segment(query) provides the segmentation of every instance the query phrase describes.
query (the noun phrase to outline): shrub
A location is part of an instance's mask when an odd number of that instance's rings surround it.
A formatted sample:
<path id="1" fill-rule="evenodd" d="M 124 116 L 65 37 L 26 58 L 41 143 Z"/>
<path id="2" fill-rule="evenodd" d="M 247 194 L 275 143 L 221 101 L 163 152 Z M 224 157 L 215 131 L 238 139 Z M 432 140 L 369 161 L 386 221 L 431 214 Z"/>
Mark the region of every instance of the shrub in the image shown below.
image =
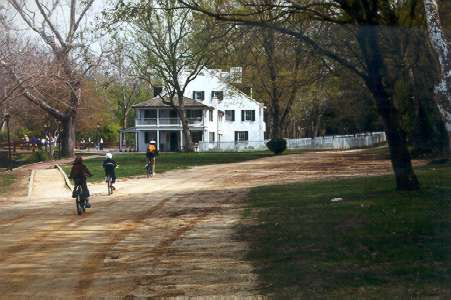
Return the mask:
<path id="1" fill-rule="evenodd" d="M 38 162 L 50 160 L 50 158 L 49 154 L 45 151 L 39 150 L 40 151 L 33 152 L 26 160 L 27 163 L 36 163 Z"/>
<path id="2" fill-rule="evenodd" d="M 287 143 L 285 139 L 281 138 L 274 138 L 270 140 L 266 145 L 270 151 L 274 153 L 275 154 L 280 154 L 285 151 L 287 147 Z"/>

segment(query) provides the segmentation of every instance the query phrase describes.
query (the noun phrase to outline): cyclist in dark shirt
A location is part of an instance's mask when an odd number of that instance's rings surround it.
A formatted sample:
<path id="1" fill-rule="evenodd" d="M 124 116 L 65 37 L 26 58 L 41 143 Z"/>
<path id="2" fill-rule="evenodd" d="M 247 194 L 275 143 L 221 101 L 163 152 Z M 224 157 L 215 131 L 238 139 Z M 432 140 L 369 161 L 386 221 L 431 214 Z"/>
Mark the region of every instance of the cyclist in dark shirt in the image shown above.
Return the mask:
<path id="1" fill-rule="evenodd" d="M 72 195 L 75 199 L 75 188 L 76 186 L 80 185 L 82 189 L 82 195 L 81 195 L 86 201 L 86 207 L 89 208 L 91 207 L 89 200 L 90 195 L 89 190 L 87 186 L 86 178 L 92 176 L 92 175 L 88 168 L 83 164 L 83 160 L 81 156 L 77 156 L 74 162 L 70 173 L 69 178 L 74 180 L 75 187 L 74 187 L 73 195 Z"/>
<path id="2" fill-rule="evenodd" d="M 112 184 L 114 184 L 116 182 L 116 178 L 115 169 L 117 167 L 117 163 L 112 159 L 112 155 L 111 153 L 107 153 L 106 156 L 106 158 L 103 163 L 103 167 L 105 171 L 105 177 L 110 176 L 112 180 Z M 115 187 L 112 185 L 113 190 L 115 190 Z"/>

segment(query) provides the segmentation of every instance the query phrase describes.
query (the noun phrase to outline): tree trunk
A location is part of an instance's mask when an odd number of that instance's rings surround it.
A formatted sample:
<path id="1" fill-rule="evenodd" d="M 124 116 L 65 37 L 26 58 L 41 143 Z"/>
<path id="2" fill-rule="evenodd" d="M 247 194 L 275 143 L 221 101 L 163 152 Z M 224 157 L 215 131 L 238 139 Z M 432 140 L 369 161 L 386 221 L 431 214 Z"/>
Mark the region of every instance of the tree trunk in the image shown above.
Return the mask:
<path id="1" fill-rule="evenodd" d="M 280 95 L 279 90 L 277 85 L 278 77 L 278 73 L 276 68 L 276 64 L 274 54 L 275 48 L 274 35 L 274 31 L 265 29 L 263 33 L 263 47 L 265 51 L 266 58 L 266 62 L 268 69 L 270 77 L 270 89 L 269 93 L 270 98 L 271 118 L 271 129 L 270 138 L 281 138 L 281 127 L 280 104 Z"/>
<path id="2" fill-rule="evenodd" d="M 406 137 L 399 123 L 399 117 L 392 105 L 387 105 L 389 101 L 388 99 L 378 99 L 377 104 L 379 112 L 383 120 L 385 132 L 387 137 L 392 165 L 395 174 L 397 190 L 419 190 L 419 183 L 413 169 L 411 161 L 411 157 L 407 147 Z"/>
<path id="3" fill-rule="evenodd" d="M 75 114 L 63 118 L 62 122 L 62 126 L 61 147 L 61 152 L 62 150 L 61 156 L 64 157 L 69 157 L 74 156 L 75 142 L 75 118 L 76 120 Z"/>
<path id="4" fill-rule="evenodd" d="M 189 123 L 184 111 L 183 101 L 183 97 L 184 97 L 182 92 L 178 92 L 177 94 L 178 100 L 179 105 L 172 105 L 173 107 L 176 111 L 181 121 L 182 127 L 182 131 L 184 139 L 184 151 L 187 152 L 194 152 L 194 147 L 189 127 Z M 173 103 L 173 101 L 170 102 Z"/>
<path id="5" fill-rule="evenodd" d="M 318 112 L 314 128 L 313 129 L 313 137 L 315 138 L 319 136 L 320 127 L 321 123 L 321 112 Z"/>
<path id="6" fill-rule="evenodd" d="M 124 132 L 120 132 L 121 137 L 120 138 L 120 148 L 125 147 L 127 146 L 126 137 L 125 139 L 126 135 Z M 122 123 L 123 129 L 126 129 L 128 124 L 127 123 L 127 116 L 124 116 L 121 123 Z"/>
<path id="7" fill-rule="evenodd" d="M 450 105 L 451 99 L 451 62 L 449 58 L 449 51 L 447 41 L 442 29 L 437 1 L 438 0 L 424 0 L 425 13 L 429 35 L 429 38 L 434 49 L 437 54 L 440 65 L 441 75 L 440 82 L 437 89 L 447 100 L 447 105 Z M 442 112 L 447 118 L 449 116 L 443 109 Z"/>
<path id="8" fill-rule="evenodd" d="M 194 146 L 189 128 L 189 124 L 187 119 L 182 112 L 183 117 L 181 117 L 182 126 L 182 130 L 185 144 L 184 145 L 184 151 L 187 152 L 194 152 Z"/>
<path id="9" fill-rule="evenodd" d="M 272 114 L 271 121 L 271 138 L 281 138 L 280 113 L 278 99 L 271 98 L 271 116 Z"/>
<path id="10" fill-rule="evenodd" d="M 375 99 L 377 108 L 379 113 L 382 118 L 390 152 L 391 161 L 396 180 L 396 185 L 398 190 L 415 190 L 419 189 L 419 183 L 413 169 L 405 135 L 401 128 L 399 114 L 393 103 L 393 95 L 390 95 L 383 85 L 383 75 L 386 71 L 385 65 L 379 45 L 378 34 L 377 29 L 373 26 L 367 26 L 361 28 L 358 33 L 358 40 L 361 51 L 367 67 L 368 73 L 365 83 Z"/>

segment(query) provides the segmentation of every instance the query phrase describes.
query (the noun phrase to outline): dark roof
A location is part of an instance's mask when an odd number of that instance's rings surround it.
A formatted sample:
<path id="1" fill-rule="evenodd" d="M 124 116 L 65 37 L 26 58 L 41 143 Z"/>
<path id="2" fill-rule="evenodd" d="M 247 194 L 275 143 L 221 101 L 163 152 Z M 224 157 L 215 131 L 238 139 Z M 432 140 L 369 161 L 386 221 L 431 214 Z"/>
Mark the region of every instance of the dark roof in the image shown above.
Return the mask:
<path id="1" fill-rule="evenodd" d="M 170 107 L 170 105 L 164 103 L 160 96 L 158 96 L 149 100 L 133 105 L 134 108 L 153 108 Z M 187 97 L 184 97 L 184 106 L 187 108 L 208 108 L 210 107 L 200 102 Z M 165 95 L 164 99 L 165 101 L 168 99 Z M 175 103 L 179 102 L 178 101 L 175 97 Z"/>

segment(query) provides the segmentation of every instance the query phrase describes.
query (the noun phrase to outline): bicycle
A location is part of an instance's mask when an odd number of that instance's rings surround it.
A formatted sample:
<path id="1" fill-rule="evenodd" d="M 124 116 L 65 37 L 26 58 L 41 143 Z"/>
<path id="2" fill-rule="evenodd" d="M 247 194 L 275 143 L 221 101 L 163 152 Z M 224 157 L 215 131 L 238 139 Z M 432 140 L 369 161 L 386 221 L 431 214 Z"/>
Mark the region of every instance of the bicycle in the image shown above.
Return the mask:
<path id="1" fill-rule="evenodd" d="M 108 193 L 108 195 L 111 195 L 112 194 L 114 189 L 113 186 L 112 182 L 112 178 L 109 174 L 106 178 Z"/>
<path id="2" fill-rule="evenodd" d="M 147 173 L 147 178 L 152 177 L 154 175 L 153 172 L 153 165 L 155 162 L 155 158 L 149 158 L 147 161 L 146 167 Z"/>
<path id="3" fill-rule="evenodd" d="M 152 176 L 153 176 L 153 171 L 152 164 L 150 161 L 146 164 L 145 168 L 146 166 L 146 170 L 147 178 L 148 178 Z"/>
<path id="4" fill-rule="evenodd" d="M 82 187 L 81 185 L 77 185 L 74 190 L 76 206 L 77 214 L 80 215 L 85 212 L 86 208 L 86 198 L 85 200 L 82 196 Z"/>

